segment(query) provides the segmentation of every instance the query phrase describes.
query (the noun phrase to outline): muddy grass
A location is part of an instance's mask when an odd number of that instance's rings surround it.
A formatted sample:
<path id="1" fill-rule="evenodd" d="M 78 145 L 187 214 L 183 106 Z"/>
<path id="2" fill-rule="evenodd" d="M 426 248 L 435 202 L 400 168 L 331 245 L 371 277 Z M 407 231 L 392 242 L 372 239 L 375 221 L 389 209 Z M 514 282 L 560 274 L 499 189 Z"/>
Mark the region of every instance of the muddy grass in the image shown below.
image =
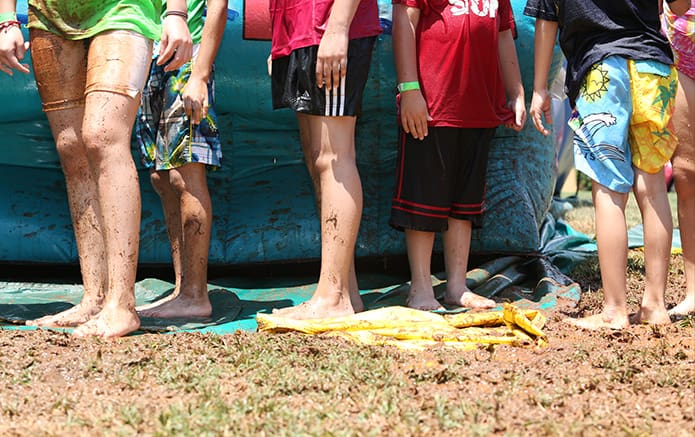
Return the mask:
<path id="1" fill-rule="evenodd" d="M 239 333 L 225 336 L 190 334 L 134 336 L 110 342 L 74 339 L 64 333 L 43 331 L 0 331 L 0 435 L 299 435 L 527 435 L 660 435 L 691 436 L 695 434 L 695 319 L 683 318 L 666 327 L 634 326 L 622 332 L 581 332 L 560 322 L 561 317 L 596 313 L 601 307 L 602 294 L 596 261 L 579 265 L 571 275 L 586 290 L 578 308 L 570 314 L 552 314 L 547 329 L 549 348 L 525 349 L 497 346 L 464 353 L 440 349 L 415 354 L 384 347 L 359 347 L 337 339 L 324 339 L 292 334 L 274 335 Z M 629 264 L 630 309 L 637 309 L 643 286 L 643 260 L 640 251 L 632 251 Z M 682 258 L 674 254 L 667 296 L 669 307 L 684 297 Z"/>

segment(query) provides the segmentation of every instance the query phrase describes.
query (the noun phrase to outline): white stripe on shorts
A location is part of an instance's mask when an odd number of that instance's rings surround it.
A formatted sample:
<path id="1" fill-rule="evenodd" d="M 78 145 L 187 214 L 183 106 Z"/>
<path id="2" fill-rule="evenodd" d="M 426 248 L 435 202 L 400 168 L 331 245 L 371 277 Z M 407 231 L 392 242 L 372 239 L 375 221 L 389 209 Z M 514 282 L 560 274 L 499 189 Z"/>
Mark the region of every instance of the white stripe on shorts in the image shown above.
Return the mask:
<path id="1" fill-rule="evenodd" d="M 325 107 L 324 112 L 324 116 L 330 116 L 331 104 L 331 93 L 328 88 L 326 84 L 324 82 L 324 87 L 325 99 L 324 103 Z"/>
<path id="2" fill-rule="evenodd" d="M 340 116 L 344 116 L 345 102 L 345 84 L 346 80 L 343 80 L 346 78 L 341 78 L 340 83 L 340 111 L 338 115 Z"/>
<path id="3" fill-rule="evenodd" d="M 328 87 L 324 85 L 325 101 L 325 105 L 324 116 L 344 116 L 345 104 L 345 78 L 341 77 L 339 81 L 340 83 L 339 87 L 335 89 L 328 89 Z"/>

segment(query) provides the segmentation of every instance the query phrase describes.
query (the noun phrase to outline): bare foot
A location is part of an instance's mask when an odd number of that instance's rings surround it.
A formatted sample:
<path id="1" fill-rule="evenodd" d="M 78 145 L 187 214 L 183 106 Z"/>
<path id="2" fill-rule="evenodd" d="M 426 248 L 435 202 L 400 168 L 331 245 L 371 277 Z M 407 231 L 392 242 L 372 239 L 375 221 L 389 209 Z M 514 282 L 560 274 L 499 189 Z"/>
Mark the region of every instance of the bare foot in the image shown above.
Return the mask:
<path id="1" fill-rule="evenodd" d="M 163 318 L 205 318 L 210 316 L 212 312 L 212 308 L 207 293 L 197 298 L 183 294 L 173 297 L 168 296 L 145 306 L 136 308 L 139 315 L 144 317 Z"/>
<path id="2" fill-rule="evenodd" d="M 444 310 L 445 308 L 435 299 L 433 290 L 416 290 L 411 287 L 405 305 L 411 308 L 425 311 Z"/>
<path id="3" fill-rule="evenodd" d="M 691 314 L 695 314 L 695 296 L 691 297 L 687 297 L 681 302 L 677 305 L 669 310 L 668 313 L 671 315 L 683 315 L 683 316 Z"/>
<path id="4" fill-rule="evenodd" d="M 273 315 L 294 319 L 301 320 L 329 318 L 347 316 L 355 314 L 355 311 L 351 305 L 349 300 L 342 297 L 338 299 L 337 304 L 326 299 L 312 297 L 309 301 L 302 303 L 297 306 L 273 310 Z"/>
<path id="5" fill-rule="evenodd" d="M 180 292 L 178 290 L 174 290 L 173 292 L 162 298 L 146 304 L 142 305 L 136 307 L 136 311 L 139 313 L 159 306 L 174 299 L 179 296 Z"/>
<path id="6" fill-rule="evenodd" d="M 577 319 L 569 318 L 563 319 L 564 322 L 583 329 L 592 330 L 597 330 L 606 328 L 608 329 L 619 330 L 627 328 L 629 325 L 629 320 L 627 315 L 612 316 L 605 313 L 597 314 Z"/>
<path id="7" fill-rule="evenodd" d="M 101 309 L 101 305 L 91 304 L 86 304 L 82 301 L 77 305 L 54 315 L 49 315 L 36 319 L 26 321 L 26 325 L 38 327 L 74 327 L 83 324 L 99 313 Z"/>
<path id="8" fill-rule="evenodd" d="M 73 331 L 73 335 L 77 337 L 92 337 L 112 338 L 124 336 L 138 329 L 140 325 L 140 320 L 135 310 L 131 310 L 115 307 L 105 307 L 98 315 L 78 327 Z"/>
<path id="9" fill-rule="evenodd" d="M 642 324 L 659 325 L 667 325 L 671 323 L 671 320 L 669 315 L 665 308 L 661 308 L 654 310 L 643 307 L 635 314 L 634 319 L 636 323 Z"/>
<path id="10" fill-rule="evenodd" d="M 476 294 L 471 291 L 466 289 L 461 291 L 451 292 L 447 289 L 444 297 L 444 301 L 446 304 L 475 309 L 487 309 L 496 307 L 498 305 L 495 301 Z"/>

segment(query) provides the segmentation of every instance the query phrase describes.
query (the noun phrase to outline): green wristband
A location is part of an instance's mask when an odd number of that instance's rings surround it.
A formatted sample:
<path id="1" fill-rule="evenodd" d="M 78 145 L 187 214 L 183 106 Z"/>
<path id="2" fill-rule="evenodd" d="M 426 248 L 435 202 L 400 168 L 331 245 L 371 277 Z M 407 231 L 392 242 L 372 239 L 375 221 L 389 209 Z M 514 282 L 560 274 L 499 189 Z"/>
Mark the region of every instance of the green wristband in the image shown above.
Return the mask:
<path id="1" fill-rule="evenodd" d="M 413 90 L 420 90 L 420 87 L 419 82 L 415 81 L 411 82 L 407 82 L 399 83 L 397 87 L 398 91 L 401 92 Z"/>
<path id="2" fill-rule="evenodd" d="M 5 13 L 0 13 L 0 23 L 8 21 L 17 21 L 17 17 L 15 12 L 3 12 Z"/>

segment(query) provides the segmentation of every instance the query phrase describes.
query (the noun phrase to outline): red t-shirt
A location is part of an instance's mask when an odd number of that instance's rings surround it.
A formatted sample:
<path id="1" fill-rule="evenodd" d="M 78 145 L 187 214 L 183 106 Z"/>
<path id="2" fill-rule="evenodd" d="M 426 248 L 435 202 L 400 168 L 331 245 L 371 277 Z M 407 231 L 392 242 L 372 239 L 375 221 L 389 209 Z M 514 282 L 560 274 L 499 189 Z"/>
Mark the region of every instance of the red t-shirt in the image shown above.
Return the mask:
<path id="1" fill-rule="evenodd" d="M 334 0 L 270 0 L 270 9 L 272 32 L 272 48 L 271 53 L 273 59 L 289 55 L 293 50 L 314 45 L 318 45 L 325 30 Z M 378 12 L 377 0 L 361 0 L 351 23 L 349 38 L 352 39 L 375 36 L 381 33 L 381 29 Z"/>
<path id="2" fill-rule="evenodd" d="M 514 19 L 509 0 L 393 0 L 393 2 L 420 9 L 421 13 L 416 31 L 416 45 L 420 86 L 432 120 L 430 126 L 466 128 L 485 128 L 498 126 L 513 119 L 513 112 L 506 107 L 506 97 L 499 64 L 498 40 L 499 32 L 514 28 Z"/>

